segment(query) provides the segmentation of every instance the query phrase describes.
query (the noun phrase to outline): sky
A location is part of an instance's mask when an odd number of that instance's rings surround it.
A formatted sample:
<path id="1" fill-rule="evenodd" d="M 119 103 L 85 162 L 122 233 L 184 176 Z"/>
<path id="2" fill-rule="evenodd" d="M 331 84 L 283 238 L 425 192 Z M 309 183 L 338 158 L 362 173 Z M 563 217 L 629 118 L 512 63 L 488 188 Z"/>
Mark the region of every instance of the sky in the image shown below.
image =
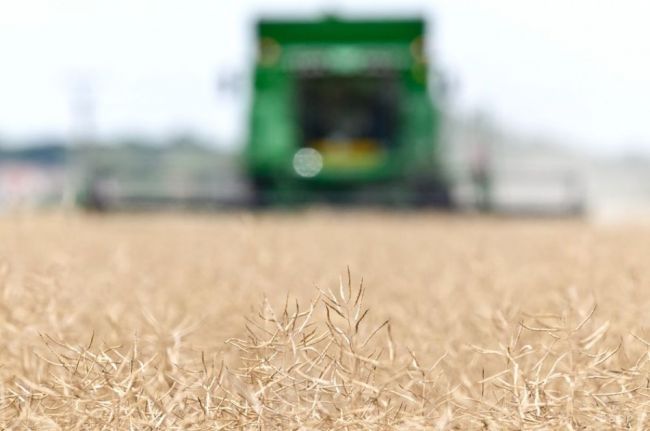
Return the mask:
<path id="1" fill-rule="evenodd" d="M 336 1 L 314 0 L 239 1 L 203 0 L 0 0 L 0 136 L 18 139 L 50 135 L 66 137 L 81 130 L 103 137 L 138 134 L 159 136 L 192 131 L 227 146 L 242 141 L 245 135 L 247 80 L 254 52 L 252 25 L 257 15 L 312 17 L 325 12 L 356 16 L 424 14 L 433 25 L 429 47 L 433 60 L 453 84 L 452 97 L 454 110 L 465 113 L 488 112 L 500 125 L 520 133 L 557 139 L 567 144 L 603 151 L 650 150 L 650 127 L 646 118 L 650 101 L 650 60 L 646 45 L 650 38 L 650 3 L 630 0 L 611 1 L 499 0 L 470 1 L 454 0 L 413 1 L 365 0 Z M 229 90 L 218 89 L 218 79 L 237 77 Z M 85 117 L 75 114 L 83 103 L 94 108 Z"/>

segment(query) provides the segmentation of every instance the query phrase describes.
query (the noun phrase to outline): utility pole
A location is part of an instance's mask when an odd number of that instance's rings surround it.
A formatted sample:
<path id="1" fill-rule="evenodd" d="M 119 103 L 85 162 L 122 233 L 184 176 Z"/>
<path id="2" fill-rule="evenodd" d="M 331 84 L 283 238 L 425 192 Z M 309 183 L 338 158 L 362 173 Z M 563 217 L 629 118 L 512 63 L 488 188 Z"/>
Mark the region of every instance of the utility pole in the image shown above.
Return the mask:
<path id="1" fill-rule="evenodd" d="M 480 211 L 487 212 L 493 210 L 492 181 L 492 171 L 491 167 L 493 146 L 491 142 L 493 138 L 489 123 L 486 116 L 479 113 L 476 113 L 471 120 L 473 146 L 471 156 L 470 166 L 474 191 L 474 197 L 475 205 Z"/>
<path id="2" fill-rule="evenodd" d="M 96 105 L 93 81 L 88 75 L 78 74 L 71 78 L 67 86 L 70 114 L 70 151 L 71 157 L 68 158 L 68 177 L 62 199 L 61 206 L 69 208 L 76 204 L 77 196 L 80 192 L 89 195 L 82 198 L 92 200 L 93 191 L 96 187 L 94 173 L 95 168 L 92 159 L 92 150 L 96 137 Z"/>

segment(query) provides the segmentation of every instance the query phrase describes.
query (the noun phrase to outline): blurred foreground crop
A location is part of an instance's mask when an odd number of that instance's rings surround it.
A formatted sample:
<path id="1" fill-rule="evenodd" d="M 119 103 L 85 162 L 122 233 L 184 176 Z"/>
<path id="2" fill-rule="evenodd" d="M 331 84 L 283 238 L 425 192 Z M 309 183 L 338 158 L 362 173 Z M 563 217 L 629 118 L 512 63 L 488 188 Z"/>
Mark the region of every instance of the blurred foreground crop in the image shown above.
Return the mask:
<path id="1" fill-rule="evenodd" d="M 648 299 L 644 289 L 650 280 L 647 258 L 650 228 L 642 226 L 595 227 L 578 221 L 509 221 L 410 213 L 400 214 L 310 212 L 306 214 L 224 214 L 209 216 L 7 216 L 0 220 L 0 351 L 0 426 L 13 429 L 280 428 L 336 429 L 501 428 L 641 429 L 648 428 Z M 352 268 L 351 282 L 344 268 Z"/>

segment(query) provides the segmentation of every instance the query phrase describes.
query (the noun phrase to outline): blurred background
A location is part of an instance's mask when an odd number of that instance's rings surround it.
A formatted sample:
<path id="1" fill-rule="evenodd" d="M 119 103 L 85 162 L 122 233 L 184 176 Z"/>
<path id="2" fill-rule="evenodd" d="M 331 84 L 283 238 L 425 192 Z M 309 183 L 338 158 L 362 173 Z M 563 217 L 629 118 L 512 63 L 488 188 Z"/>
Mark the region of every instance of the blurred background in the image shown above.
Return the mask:
<path id="1" fill-rule="evenodd" d="M 435 206 L 462 211 L 488 211 L 521 214 L 584 214 L 601 219 L 645 215 L 650 207 L 650 128 L 645 117 L 650 93 L 650 59 L 644 51 L 650 32 L 645 20 L 650 10 L 648 3 L 628 0 L 602 3 L 495 0 L 489 2 L 353 0 L 346 1 L 288 0 L 235 2 L 152 0 L 58 0 L 26 0 L 19 2 L 0 0 L 0 213 L 21 208 L 83 207 L 101 210 L 148 208 L 222 208 L 290 206 L 316 202 L 407 207 Z"/>

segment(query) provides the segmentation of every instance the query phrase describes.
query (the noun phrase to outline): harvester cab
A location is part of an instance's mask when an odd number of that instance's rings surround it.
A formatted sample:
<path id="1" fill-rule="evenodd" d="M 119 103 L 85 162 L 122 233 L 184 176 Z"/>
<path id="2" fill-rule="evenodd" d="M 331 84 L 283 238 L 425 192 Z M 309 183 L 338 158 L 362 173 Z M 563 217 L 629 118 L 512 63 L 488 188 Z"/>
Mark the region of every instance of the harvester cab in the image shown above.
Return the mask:
<path id="1" fill-rule="evenodd" d="M 429 91 L 429 66 L 426 55 L 425 22 L 421 19 L 379 20 L 347 20 L 328 17 L 311 21 L 281 20 L 259 20 L 256 27 L 258 54 L 253 76 L 246 163 L 256 202 L 285 203 L 319 200 L 353 202 L 450 204 L 448 186 L 440 156 L 438 134 L 439 115 Z"/>

